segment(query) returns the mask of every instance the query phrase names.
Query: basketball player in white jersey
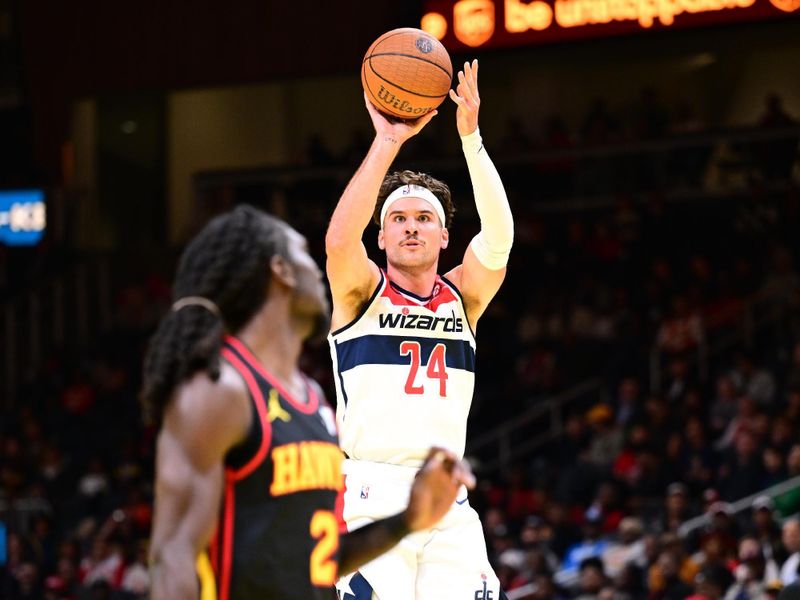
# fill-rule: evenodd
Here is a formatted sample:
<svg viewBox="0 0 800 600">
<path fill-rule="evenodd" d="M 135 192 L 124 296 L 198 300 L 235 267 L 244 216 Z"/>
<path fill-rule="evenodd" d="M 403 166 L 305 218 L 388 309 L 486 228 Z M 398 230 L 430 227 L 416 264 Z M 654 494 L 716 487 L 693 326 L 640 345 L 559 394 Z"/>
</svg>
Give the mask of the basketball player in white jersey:
<svg viewBox="0 0 800 600">
<path fill-rule="evenodd" d="M 341 444 L 347 456 L 344 517 L 348 527 L 357 527 L 398 511 L 406 501 L 413 476 L 432 444 L 443 445 L 463 457 L 468 413 L 474 389 L 476 323 L 502 284 L 513 239 L 513 220 L 502 182 L 482 143 L 479 128 L 478 62 L 466 63 L 450 96 L 457 105 L 457 122 L 482 228 L 467 248 L 462 263 L 441 277 L 437 271 L 440 251 L 448 247 L 448 228 L 454 209 L 447 186 L 429 176 L 408 171 L 386 175 L 403 143 L 418 133 L 436 114 L 435 110 L 413 122 L 391 122 L 366 101 L 376 134 L 364 161 L 344 191 L 333 214 L 326 237 L 327 269 L 334 305 L 330 341 L 337 391 L 337 414 Z M 464 491 L 436 529 L 415 533 L 389 553 L 341 579 L 336 587 L 341 600 L 501 600 L 500 585 L 488 562 L 481 524 Z M 380 227 L 378 246 L 386 251 L 387 265 L 385 271 L 369 259 L 362 241 L 363 232 L 374 215 Z"/>
</svg>

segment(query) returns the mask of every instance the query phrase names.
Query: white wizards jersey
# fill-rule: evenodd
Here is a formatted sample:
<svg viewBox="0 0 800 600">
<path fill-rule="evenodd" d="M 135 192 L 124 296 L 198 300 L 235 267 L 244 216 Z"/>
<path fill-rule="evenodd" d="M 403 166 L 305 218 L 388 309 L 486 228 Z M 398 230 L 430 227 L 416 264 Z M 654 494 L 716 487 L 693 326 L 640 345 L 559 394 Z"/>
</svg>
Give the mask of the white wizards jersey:
<svg viewBox="0 0 800 600">
<path fill-rule="evenodd" d="M 419 467 L 432 445 L 444 446 L 462 457 L 464 452 L 467 420 L 474 389 L 475 355 L 475 338 L 468 322 L 462 298 L 455 286 L 444 278 L 437 276 L 431 297 L 420 298 L 389 281 L 382 269 L 381 279 L 374 293 L 360 313 L 352 322 L 329 335 L 337 397 L 337 418 L 342 450 L 352 459 Z"/>
</svg>

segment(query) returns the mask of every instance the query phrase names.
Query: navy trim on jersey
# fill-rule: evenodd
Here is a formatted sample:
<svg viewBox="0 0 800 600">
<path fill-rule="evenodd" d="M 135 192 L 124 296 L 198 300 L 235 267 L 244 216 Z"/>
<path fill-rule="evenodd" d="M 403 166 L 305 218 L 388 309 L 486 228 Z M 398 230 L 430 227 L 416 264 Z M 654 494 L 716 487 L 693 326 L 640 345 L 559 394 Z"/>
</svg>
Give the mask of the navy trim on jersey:
<svg viewBox="0 0 800 600">
<path fill-rule="evenodd" d="M 359 312 L 353 320 L 336 330 L 330 333 L 331 336 L 335 336 L 345 331 L 356 324 L 364 315 L 375 300 L 379 293 L 383 288 L 385 278 L 382 269 L 379 269 L 380 276 L 380 280 L 376 288 L 367 302 L 363 306 Z"/>
<path fill-rule="evenodd" d="M 342 600 L 372 600 L 374 591 L 372 587 L 361 572 L 356 572 L 352 577 L 348 585 L 354 594 L 344 592 L 342 596 Z"/>
<path fill-rule="evenodd" d="M 420 345 L 420 358 L 422 365 L 427 364 L 434 347 L 438 344 L 444 344 L 446 348 L 445 355 L 445 362 L 447 367 L 469 371 L 475 373 L 475 353 L 471 345 L 465 340 L 455 340 L 443 338 L 428 338 L 399 335 L 384 335 L 377 334 L 363 336 L 336 344 L 339 371 L 344 372 L 361 365 L 372 364 L 410 365 L 411 357 L 407 355 L 400 355 L 399 345 L 405 341 L 417 341 Z"/>
<path fill-rule="evenodd" d="M 428 303 L 434 296 L 433 292 L 426 297 L 420 296 L 409 291 L 403 288 L 394 282 L 389 279 L 389 285 L 396 291 L 402 294 L 409 296 L 414 299 L 420 302 L 424 303 Z"/>
<path fill-rule="evenodd" d="M 336 350 L 337 358 L 335 369 L 337 375 L 339 379 L 342 397 L 345 407 L 347 406 L 348 400 L 347 394 L 343 378 L 341 369 L 339 367 L 340 362 L 339 355 L 339 347 L 340 343 L 334 340 L 334 346 Z"/>
<path fill-rule="evenodd" d="M 469 319 L 468 312 L 466 308 L 466 304 L 464 300 L 463 296 L 457 286 L 456 286 L 444 276 L 440 276 L 441 280 L 444 282 L 455 292 L 461 303 L 465 319 L 474 339 L 476 339 L 475 331 Z"/>
</svg>

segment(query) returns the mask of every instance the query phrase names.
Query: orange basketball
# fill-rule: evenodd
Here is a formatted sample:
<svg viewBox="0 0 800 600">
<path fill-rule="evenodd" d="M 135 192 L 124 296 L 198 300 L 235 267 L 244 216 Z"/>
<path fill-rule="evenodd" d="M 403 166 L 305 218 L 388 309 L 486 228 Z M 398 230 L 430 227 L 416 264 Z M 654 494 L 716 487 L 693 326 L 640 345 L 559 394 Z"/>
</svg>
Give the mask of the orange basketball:
<svg viewBox="0 0 800 600">
<path fill-rule="evenodd" d="M 401 119 L 415 119 L 438 107 L 446 97 L 451 86 L 453 68 L 448 52 L 438 40 L 424 31 L 413 28 L 400 28 L 388 32 L 379 37 L 369 48 L 362 63 L 361 76 L 363 86 L 369 100 L 382 112 Z"/>
</svg>

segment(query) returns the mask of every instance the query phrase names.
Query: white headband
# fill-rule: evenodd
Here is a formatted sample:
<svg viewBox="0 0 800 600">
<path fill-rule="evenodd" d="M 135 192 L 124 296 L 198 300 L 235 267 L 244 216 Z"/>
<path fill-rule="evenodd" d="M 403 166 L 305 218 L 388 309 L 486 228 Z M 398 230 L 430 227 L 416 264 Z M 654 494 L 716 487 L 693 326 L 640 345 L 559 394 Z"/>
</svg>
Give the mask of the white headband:
<svg viewBox="0 0 800 600">
<path fill-rule="evenodd" d="M 420 198 L 431 204 L 440 220 L 442 227 L 446 227 L 445 211 L 440 201 L 431 191 L 424 187 L 412 184 L 406 184 L 394 190 L 386 199 L 381 210 L 380 221 L 382 227 L 389 207 L 396 201 L 403 198 L 410 197 Z"/>
<path fill-rule="evenodd" d="M 186 296 L 174 302 L 171 308 L 174 313 L 186 307 L 193 306 L 198 306 L 204 308 L 216 317 L 221 318 L 221 312 L 217 305 L 209 299 L 201 296 Z"/>
</svg>

